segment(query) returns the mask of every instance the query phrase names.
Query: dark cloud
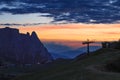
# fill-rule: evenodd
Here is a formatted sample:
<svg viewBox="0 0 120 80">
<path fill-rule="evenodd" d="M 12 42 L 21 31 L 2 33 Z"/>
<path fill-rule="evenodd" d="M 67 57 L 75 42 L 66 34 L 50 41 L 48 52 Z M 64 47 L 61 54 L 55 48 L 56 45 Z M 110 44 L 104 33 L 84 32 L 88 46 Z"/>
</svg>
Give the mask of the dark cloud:
<svg viewBox="0 0 120 80">
<path fill-rule="evenodd" d="M 5 24 L 0 24 L 0 26 L 34 26 L 42 24 L 47 24 L 45 23 L 37 23 L 25 24 L 17 24 L 13 23 L 9 24 L 11 23 L 7 23 Z"/>
<path fill-rule="evenodd" d="M 118 21 L 119 19 L 120 21 L 120 1 L 116 0 L 1 0 L 0 5 L 6 5 L 5 7 L 1 7 L 0 9 L 0 13 L 4 13 L 21 14 L 38 13 L 49 13 L 49 15 L 43 15 L 46 17 L 53 17 L 54 19 L 53 23 L 61 21 L 73 22 L 76 23 L 80 22 L 87 23 L 113 23 Z"/>
</svg>

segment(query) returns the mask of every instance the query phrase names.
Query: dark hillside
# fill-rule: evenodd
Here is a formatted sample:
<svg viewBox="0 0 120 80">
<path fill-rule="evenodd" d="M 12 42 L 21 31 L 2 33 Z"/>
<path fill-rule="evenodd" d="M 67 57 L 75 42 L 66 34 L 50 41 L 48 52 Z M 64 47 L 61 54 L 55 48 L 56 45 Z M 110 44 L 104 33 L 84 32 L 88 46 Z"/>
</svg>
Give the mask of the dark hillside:
<svg viewBox="0 0 120 80">
<path fill-rule="evenodd" d="M 21 76 L 17 77 L 13 80 L 120 80 L 120 78 L 119 73 L 112 73 L 105 70 L 104 65 L 109 62 L 119 57 L 120 57 L 120 51 L 116 49 L 101 49 L 99 50 L 94 52 L 94 54 L 90 55 L 90 56 L 80 60 L 68 61 L 67 61 L 62 64 L 54 63 L 53 66 L 47 68 L 41 69 L 40 68 L 37 70 L 38 71 L 30 74 L 28 74 Z"/>
</svg>

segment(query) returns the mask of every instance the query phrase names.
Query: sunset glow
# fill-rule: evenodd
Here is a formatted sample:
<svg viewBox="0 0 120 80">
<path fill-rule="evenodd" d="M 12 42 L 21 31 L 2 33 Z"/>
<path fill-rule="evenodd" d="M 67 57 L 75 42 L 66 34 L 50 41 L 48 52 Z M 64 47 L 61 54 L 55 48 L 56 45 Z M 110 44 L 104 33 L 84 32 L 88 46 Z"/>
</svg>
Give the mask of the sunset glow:
<svg viewBox="0 0 120 80">
<path fill-rule="evenodd" d="M 24 27 L 19 27 L 20 32 L 23 33 L 29 32 L 31 33 L 32 31 L 36 31 L 38 35 L 41 40 L 61 40 L 76 41 L 84 41 L 88 39 L 96 41 L 109 41 L 118 40 L 120 37 L 120 24 L 62 24 L 58 25 L 44 25 L 40 26 Z"/>
</svg>

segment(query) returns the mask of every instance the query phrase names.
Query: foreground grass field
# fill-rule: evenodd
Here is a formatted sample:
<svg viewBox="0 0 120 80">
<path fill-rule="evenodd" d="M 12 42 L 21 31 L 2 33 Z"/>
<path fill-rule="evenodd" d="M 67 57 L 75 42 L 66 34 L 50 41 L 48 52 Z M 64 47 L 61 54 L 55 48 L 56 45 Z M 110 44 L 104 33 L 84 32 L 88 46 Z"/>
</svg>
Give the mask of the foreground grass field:
<svg viewBox="0 0 120 80">
<path fill-rule="evenodd" d="M 119 57 L 120 57 L 120 52 L 119 50 L 111 49 L 100 49 L 89 56 L 83 59 L 79 60 L 78 59 L 74 60 L 67 61 L 55 62 L 49 66 L 49 65 L 46 67 L 39 68 L 39 67 L 34 70 L 31 70 L 31 73 L 29 73 L 19 76 L 16 77 L 12 80 L 120 80 L 120 73 L 116 73 L 104 71 L 105 70 L 101 67 L 105 64 Z"/>
</svg>

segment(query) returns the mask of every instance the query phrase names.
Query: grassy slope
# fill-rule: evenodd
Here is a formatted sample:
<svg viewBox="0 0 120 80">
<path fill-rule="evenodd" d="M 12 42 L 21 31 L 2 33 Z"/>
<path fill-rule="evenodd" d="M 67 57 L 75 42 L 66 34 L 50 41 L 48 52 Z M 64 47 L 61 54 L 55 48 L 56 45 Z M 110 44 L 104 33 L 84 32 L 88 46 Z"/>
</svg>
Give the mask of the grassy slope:
<svg viewBox="0 0 120 80">
<path fill-rule="evenodd" d="M 118 73 L 116 73 L 104 72 L 93 68 L 95 67 L 90 68 L 92 67 L 90 66 L 101 65 L 102 65 L 108 62 L 113 59 L 115 59 L 120 56 L 120 51 L 112 49 L 103 49 L 96 51 L 95 53 L 84 59 L 77 61 L 69 61 L 69 63 L 67 63 L 68 61 L 64 63 L 60 64 L 54 63 L 54 65 L 47 68 L 42 69 L 38 69 L 37 71 L 30 74 L 25 75 L 21 76 L 15 78 L 14 80 L 120 80 L 120 74 Z"/>
</svg>

